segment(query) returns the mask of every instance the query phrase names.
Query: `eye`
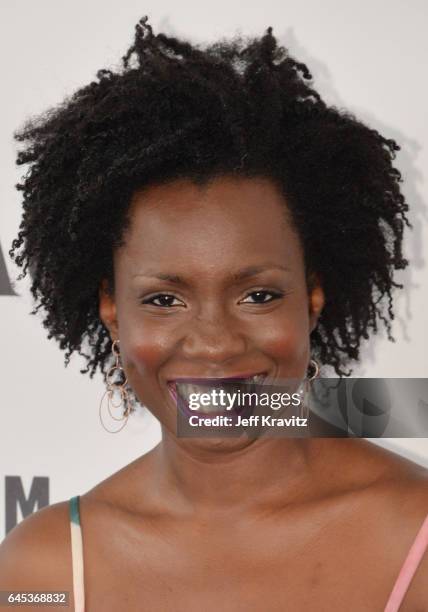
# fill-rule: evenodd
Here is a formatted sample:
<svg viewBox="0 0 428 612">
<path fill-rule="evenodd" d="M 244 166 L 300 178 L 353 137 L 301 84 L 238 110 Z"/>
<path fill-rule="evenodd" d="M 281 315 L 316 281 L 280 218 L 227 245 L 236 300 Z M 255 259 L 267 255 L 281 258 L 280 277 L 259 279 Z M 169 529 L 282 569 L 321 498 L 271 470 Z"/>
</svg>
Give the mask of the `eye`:
<svg viewBox="0 0 428 612">
<path fill-rule="evenodd" d="M 259 291 L 254 291 L 247 295 L 243 301 L 242 299 L 242 303 L 263 304 L 268 303 L 283 296 L 282 293 L 264 290 L 257 290 Z M 254 301 L 246 301 L 251 297 Z M 266 299 L 267 296 L 270 299 Z"/>
<path fill-rule="evenodd" d="M 168 308 L 174 307 L 178 305 L 183 305 L 183 303 L 174 296 L 170 294 L 158 294 L 142 300 L 142 304 L 151 304 L 155 306 L 161 307 Z M 175 299 L 180 304 L 173 304 Z"/>
</svg>

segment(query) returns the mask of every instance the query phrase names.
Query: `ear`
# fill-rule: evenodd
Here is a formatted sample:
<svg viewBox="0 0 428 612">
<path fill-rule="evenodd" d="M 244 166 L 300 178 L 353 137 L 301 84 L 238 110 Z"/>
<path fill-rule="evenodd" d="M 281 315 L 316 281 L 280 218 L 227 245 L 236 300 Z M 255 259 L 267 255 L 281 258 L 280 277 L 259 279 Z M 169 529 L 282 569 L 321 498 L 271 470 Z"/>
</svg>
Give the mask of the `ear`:
<svg viewBox="0 0 428 612">
<path fill-rule="evenodd" d="M 109 331 L 112 341 L 118 339 L 118 329 L 116 305 L 114 295 L 109 289 L 109 287 L 107 279 L 103 279 L 99 288 L 99 314 L 100 318 Z"/>
<path fill-rule="evenodd" d="M 312 275 L 310 278 L 308 283 L 309 291 L 308 295 L 309 299 L 309 312 L 310 330 L 310 334 L 316 328 L 318 321 L 320 315 L 324 306 L 325 302 L 325 295 L 319 277 L 316 275 Z"/>
</svg>

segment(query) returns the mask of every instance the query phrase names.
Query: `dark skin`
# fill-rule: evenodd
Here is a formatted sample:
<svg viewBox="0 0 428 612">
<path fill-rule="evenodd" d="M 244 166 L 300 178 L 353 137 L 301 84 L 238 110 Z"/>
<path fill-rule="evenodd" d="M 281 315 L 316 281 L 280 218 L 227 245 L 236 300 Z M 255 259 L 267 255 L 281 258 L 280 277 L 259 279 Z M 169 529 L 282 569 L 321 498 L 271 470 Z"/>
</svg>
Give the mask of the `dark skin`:
<svg viewBox="0 0 428 612">
<path fill-rule="evenodd" d="M 120 610 L 211 611 L 337 610 L 378 611 L 384 608 L 397 573 L 428 510 L 428 471 L 364 440 L 324 438 L 180 438 L 175 435 L 176 408 L 165 383 L 180 376 L 221 377 L 266 370 L 271 378 L 303 378 L 310 358 L 309 336 L 325 304 L 325 295 L 317 280 L 306 281 L 301 243 L 289 217 L 283 196 L 269 179 L 220 177 L 204 188 L 183 179 L 136 193 L 130 207 L 131 223 L 124 246 L 114 254 L 115 292 L 110 296 L 104 281 L 100 287 L 100 315 L 113 340 L 120 339 L 121 359 L 129 382 L 141 402 L 161 421 L 163 439 L 155 448 L 81 496 L 87 610 L 91 612 Z M 40 511 L 19 525 L 0 548 L 0 587 L 72 589 L 67 508 L 64 501 Z M 428 610 L 427 559 L 423 560 L 399 612 Z M 30 561 L 22 562 L 25 544 L 28 550 L 44 551 L 44 570 L 30 571 Z M 151 275 L 167 275 L 181 278 L 162 280 Z"/>
</svg>

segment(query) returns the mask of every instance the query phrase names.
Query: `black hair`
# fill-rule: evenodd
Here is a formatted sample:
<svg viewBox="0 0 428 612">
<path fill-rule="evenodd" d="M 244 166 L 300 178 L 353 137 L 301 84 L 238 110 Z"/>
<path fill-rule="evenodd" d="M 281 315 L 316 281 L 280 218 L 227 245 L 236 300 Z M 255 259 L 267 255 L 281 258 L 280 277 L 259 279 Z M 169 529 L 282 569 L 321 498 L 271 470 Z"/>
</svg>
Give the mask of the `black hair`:
<svg viewBox="0 0 428 612">
<path fill-rule="evenodd" d="M 402 238 L 408 207 L 400 190 L 401 174 L 392 164 L 399 146 L 342 110 L 327 105 L 313 87 L 311 75 L 306 65 L 293 59 L 285 48 L 278 45 L 270 26 L 262 37 L 223 39 L 208 45 L 197 45 L 162 33 L 154 34 L 146 16 L 136 26 L 135 39 L 116 70 L 99 70 L 95 79 L 57 107 L 29 122 L 14 137 L 23 144 L 16 161 L 29 167 L 18 188 L 23 193 L 23 215 L 18 235 L 8 253 L 23 270 L 18 280 L 30 269 L 32 295 L 37 304 L 31 315 L 45 308 L 44 326 L 65 352 L 65 366 L 75 350 L 87 359 L 87 368 L 80 371 L 93 377 L 98 367 L 104 374 L 111 361 L 111 338 L 98 313 L 100 280 L 106 278 L 114 291 L 112 250 L 121 245 L 128 220 L 127 213 L 133 193 L 144 186 L 184 177 L 201 182 L 222 174 L 269 177 L 281 186 L 304 248 L 307 279 L 319 276 L 327 301 L 310 339 L 312 354 L 324 365 L 331 365 L 339 376 L 351 374 L 348 363 L 359 358 L 361 341 L 383 321 L 391 341 L 391 321 L 394 317 L 391 291 L 400 285 L 393 280 L 394 272 L 408 264 L 402 253 Z M 85 341 L 90 351 L 82 351 Z"/>
</svg>

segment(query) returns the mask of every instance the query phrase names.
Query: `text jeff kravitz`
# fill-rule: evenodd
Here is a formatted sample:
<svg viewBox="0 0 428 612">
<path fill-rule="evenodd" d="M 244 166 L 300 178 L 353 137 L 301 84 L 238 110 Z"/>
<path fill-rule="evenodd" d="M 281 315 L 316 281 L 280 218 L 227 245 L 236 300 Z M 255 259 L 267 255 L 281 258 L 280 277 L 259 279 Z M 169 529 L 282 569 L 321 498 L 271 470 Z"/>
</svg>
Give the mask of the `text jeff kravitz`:
<svg viewBox="0 0 428 612">
<path fill-rule="evenodd" d="M 255 427 L 259 426 L 268 427 L 306 427 L 308 424 L 308 419 L 297 416 L 293 416 L 289 418 L 281 418 L 268 415 L 253 415 L 249 417 L 243 417 L 238 414 L 235 420 L 232 416 L 218 415 L 213 417 L 209 417 L 198 415 L 193 415 L 189 417 L 189 424 L 193 427 L 209 426 L 218 427 Z"/>
</svg>

